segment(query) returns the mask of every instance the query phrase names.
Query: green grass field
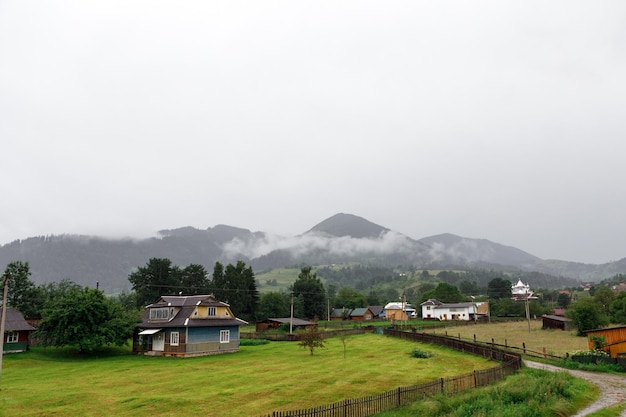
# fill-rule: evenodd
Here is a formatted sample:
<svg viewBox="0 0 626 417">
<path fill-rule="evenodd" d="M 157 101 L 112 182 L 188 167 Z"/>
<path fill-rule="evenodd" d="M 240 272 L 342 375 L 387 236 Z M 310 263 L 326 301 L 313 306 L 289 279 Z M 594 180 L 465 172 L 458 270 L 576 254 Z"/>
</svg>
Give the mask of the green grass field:
<svg viewBox="0 0 626 417">
<path fill-rule="evenodd" d="M 256 279 L 259 284 L 258 289 L 260 293 L 273 292 L 289 292 L 289 288 L 296 281 L 301 270 L 296 268 L 281 268 L 277 269 L 274 269 L 268 272 L 256 275 Z M 269 281 L 272 284 L 268 284 Z"/>
<path fill-rule="evenodd" d="M 314 356 L 296 343 L 276 342 L 258 346 L 243 346 L 239 353 L 184 359 L 128 355 L 128 348 L 121 353 L 87 357 L 75 357 L 67 350 L 34 348 L 30 352 L 5 356 L 0 390 L 0 416 L 145 416 L 157 414 L 167 416 L 193 415 L 214 416 L 258 416 L 273 411 L 309 407 L 382 392 L 396 387 L 421 383 L 442 377 L 454 376 L 494 366 L 495 362 L 430 345 L 420 345 L 420 349 L 434 353 L 430 359 L 411 359 L 410 354 L 416 343 L 373 334 L 348 337 L 344 359 L 344 345 L 340 339 L 328 339 L 326 348 L 316 350 Z"/>
<path fill-rule="evenodd" d="M 463 325 L 434 330 L 435 334 L 443 334 L 447 332 L 448 336 L 459 337 L 468 340 L 473 340 L 475 334 L 478 341 L 491 342 L 492 338 L 496 344 L 521 347 L 524 342 L 528 349 L 540 352 L 545 348 L 547 353 L 559 356 L 564 356 L 568 353 L 572 353 L 579 350 L 588 350 L 587 337 L 576 337 L 576 331 L 542 330 L 542 319 L 531 320 L 531 329 L 529 333 L 527 321 L 517 321 L 479 324 L 475 325 Z"/>
</svg>

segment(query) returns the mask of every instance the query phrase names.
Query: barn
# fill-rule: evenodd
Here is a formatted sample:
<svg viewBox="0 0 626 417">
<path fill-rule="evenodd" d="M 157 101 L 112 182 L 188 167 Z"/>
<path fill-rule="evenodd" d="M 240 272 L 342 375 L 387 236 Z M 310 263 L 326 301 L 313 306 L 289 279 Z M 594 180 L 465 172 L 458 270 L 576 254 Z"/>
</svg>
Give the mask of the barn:
<svg viewBox="0 0 626 417">
<path fill-rule="evenodd" d="M 571 319 L 558 315 L 542 315 L 542 329 L 556 329 L 566 331 L 572 330 L 572 326 Z"/>
</svg>

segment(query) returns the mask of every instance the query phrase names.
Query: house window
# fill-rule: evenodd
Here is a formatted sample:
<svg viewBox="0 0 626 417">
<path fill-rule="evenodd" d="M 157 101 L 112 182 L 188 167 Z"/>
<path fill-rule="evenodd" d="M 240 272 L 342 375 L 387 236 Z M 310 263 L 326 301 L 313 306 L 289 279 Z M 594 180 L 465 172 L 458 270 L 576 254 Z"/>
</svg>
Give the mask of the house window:
<svg viewBox="0 0 626 417">
<path fill-rule="evenodd" d="M 170 317 L 170 310 L 166 307 L 164 308 L 154 308 L 150 309 L 150 320 L 168 320 Z"/>
<path fill-rule="evenodd" d="M 17 332 L 8 332 L 7 335 L 7 343 L 17 343 L 19 340 L 19 333 Z"/>
<path fill-rule="evenodd" d="M 208 307 L 208 315 L 209 317 L 213 317 L 216 316 L 216 307 Z"/>
<path fill-rule="evenodd" d="M 221 330 L 220 333 L 220 343 L 229 343 L 230 341 L 230 331 L 228 330 Z"/>
<path fill-rule="evenodd" d="M 171 332 L 170 337 L 170 345 L 173 346 L 178 346 L 179 344 L 179 332 Z"/>
</svg>

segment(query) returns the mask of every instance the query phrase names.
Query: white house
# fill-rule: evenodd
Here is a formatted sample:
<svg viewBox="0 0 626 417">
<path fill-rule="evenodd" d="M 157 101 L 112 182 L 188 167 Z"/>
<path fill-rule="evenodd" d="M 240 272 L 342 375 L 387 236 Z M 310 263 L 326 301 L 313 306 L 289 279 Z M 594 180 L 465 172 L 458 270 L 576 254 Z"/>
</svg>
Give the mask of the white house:
<svg viewBox="0 0 626 417">
<path fill-rule="evenodd" d="M 431 319 L 445 321 L 466 321 L 475 320 L 480 317 L 489 315 L 489 306 L 487 302 L 475 302 L 453 303 L 443 303 L 434 299 L 430 299 L 421 304 L 423 319 Z"/>
<path fill-rule="evenodd" d="M 406 303 L 400 302 L 391 302 L 386 304 L 384 308 L 386 320 L 394 320 L 401 321 L 415 318 L 417 316 L 416 309 L 411 305 Z"/>
</svg>

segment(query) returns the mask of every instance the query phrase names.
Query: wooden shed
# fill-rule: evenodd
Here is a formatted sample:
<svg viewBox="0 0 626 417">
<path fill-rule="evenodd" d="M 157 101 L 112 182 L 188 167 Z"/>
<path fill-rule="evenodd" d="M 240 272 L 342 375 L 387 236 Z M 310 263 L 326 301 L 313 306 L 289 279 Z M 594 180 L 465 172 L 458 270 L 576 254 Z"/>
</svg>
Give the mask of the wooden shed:
<svg viewBox="0 0 626 417">
<path fill-rule="evenodd" d="M 558 315 L 542 315 L 542 329 L 557 329 L 567 331 L 572 330 L 571 319 Z"/>
<path fill-rule="evenodd" d="M 626 326 L 619 326 L 621 327 L 606 328 L 586 331 L 585 333 L 588 339 L 589 350 L 596 348 L 592 339 L 593 336 L 599 336 L 604 337 L 606 341 L 606 345 L 602 350 L 606 351 L 613 358 L 626 357 Z"/>
<path fill-rule="evenodd" d="M 271 329 L 275 329 L 283 325 L 291 325 L 295 329 L 308 329 L 317 327 L 317 323 L 297 318 L 292 318 L 289 317 L 285 318 L 269 318 L 265 320 L 256 323 L 256 331 L 259 332 Z"/>
</svg>

